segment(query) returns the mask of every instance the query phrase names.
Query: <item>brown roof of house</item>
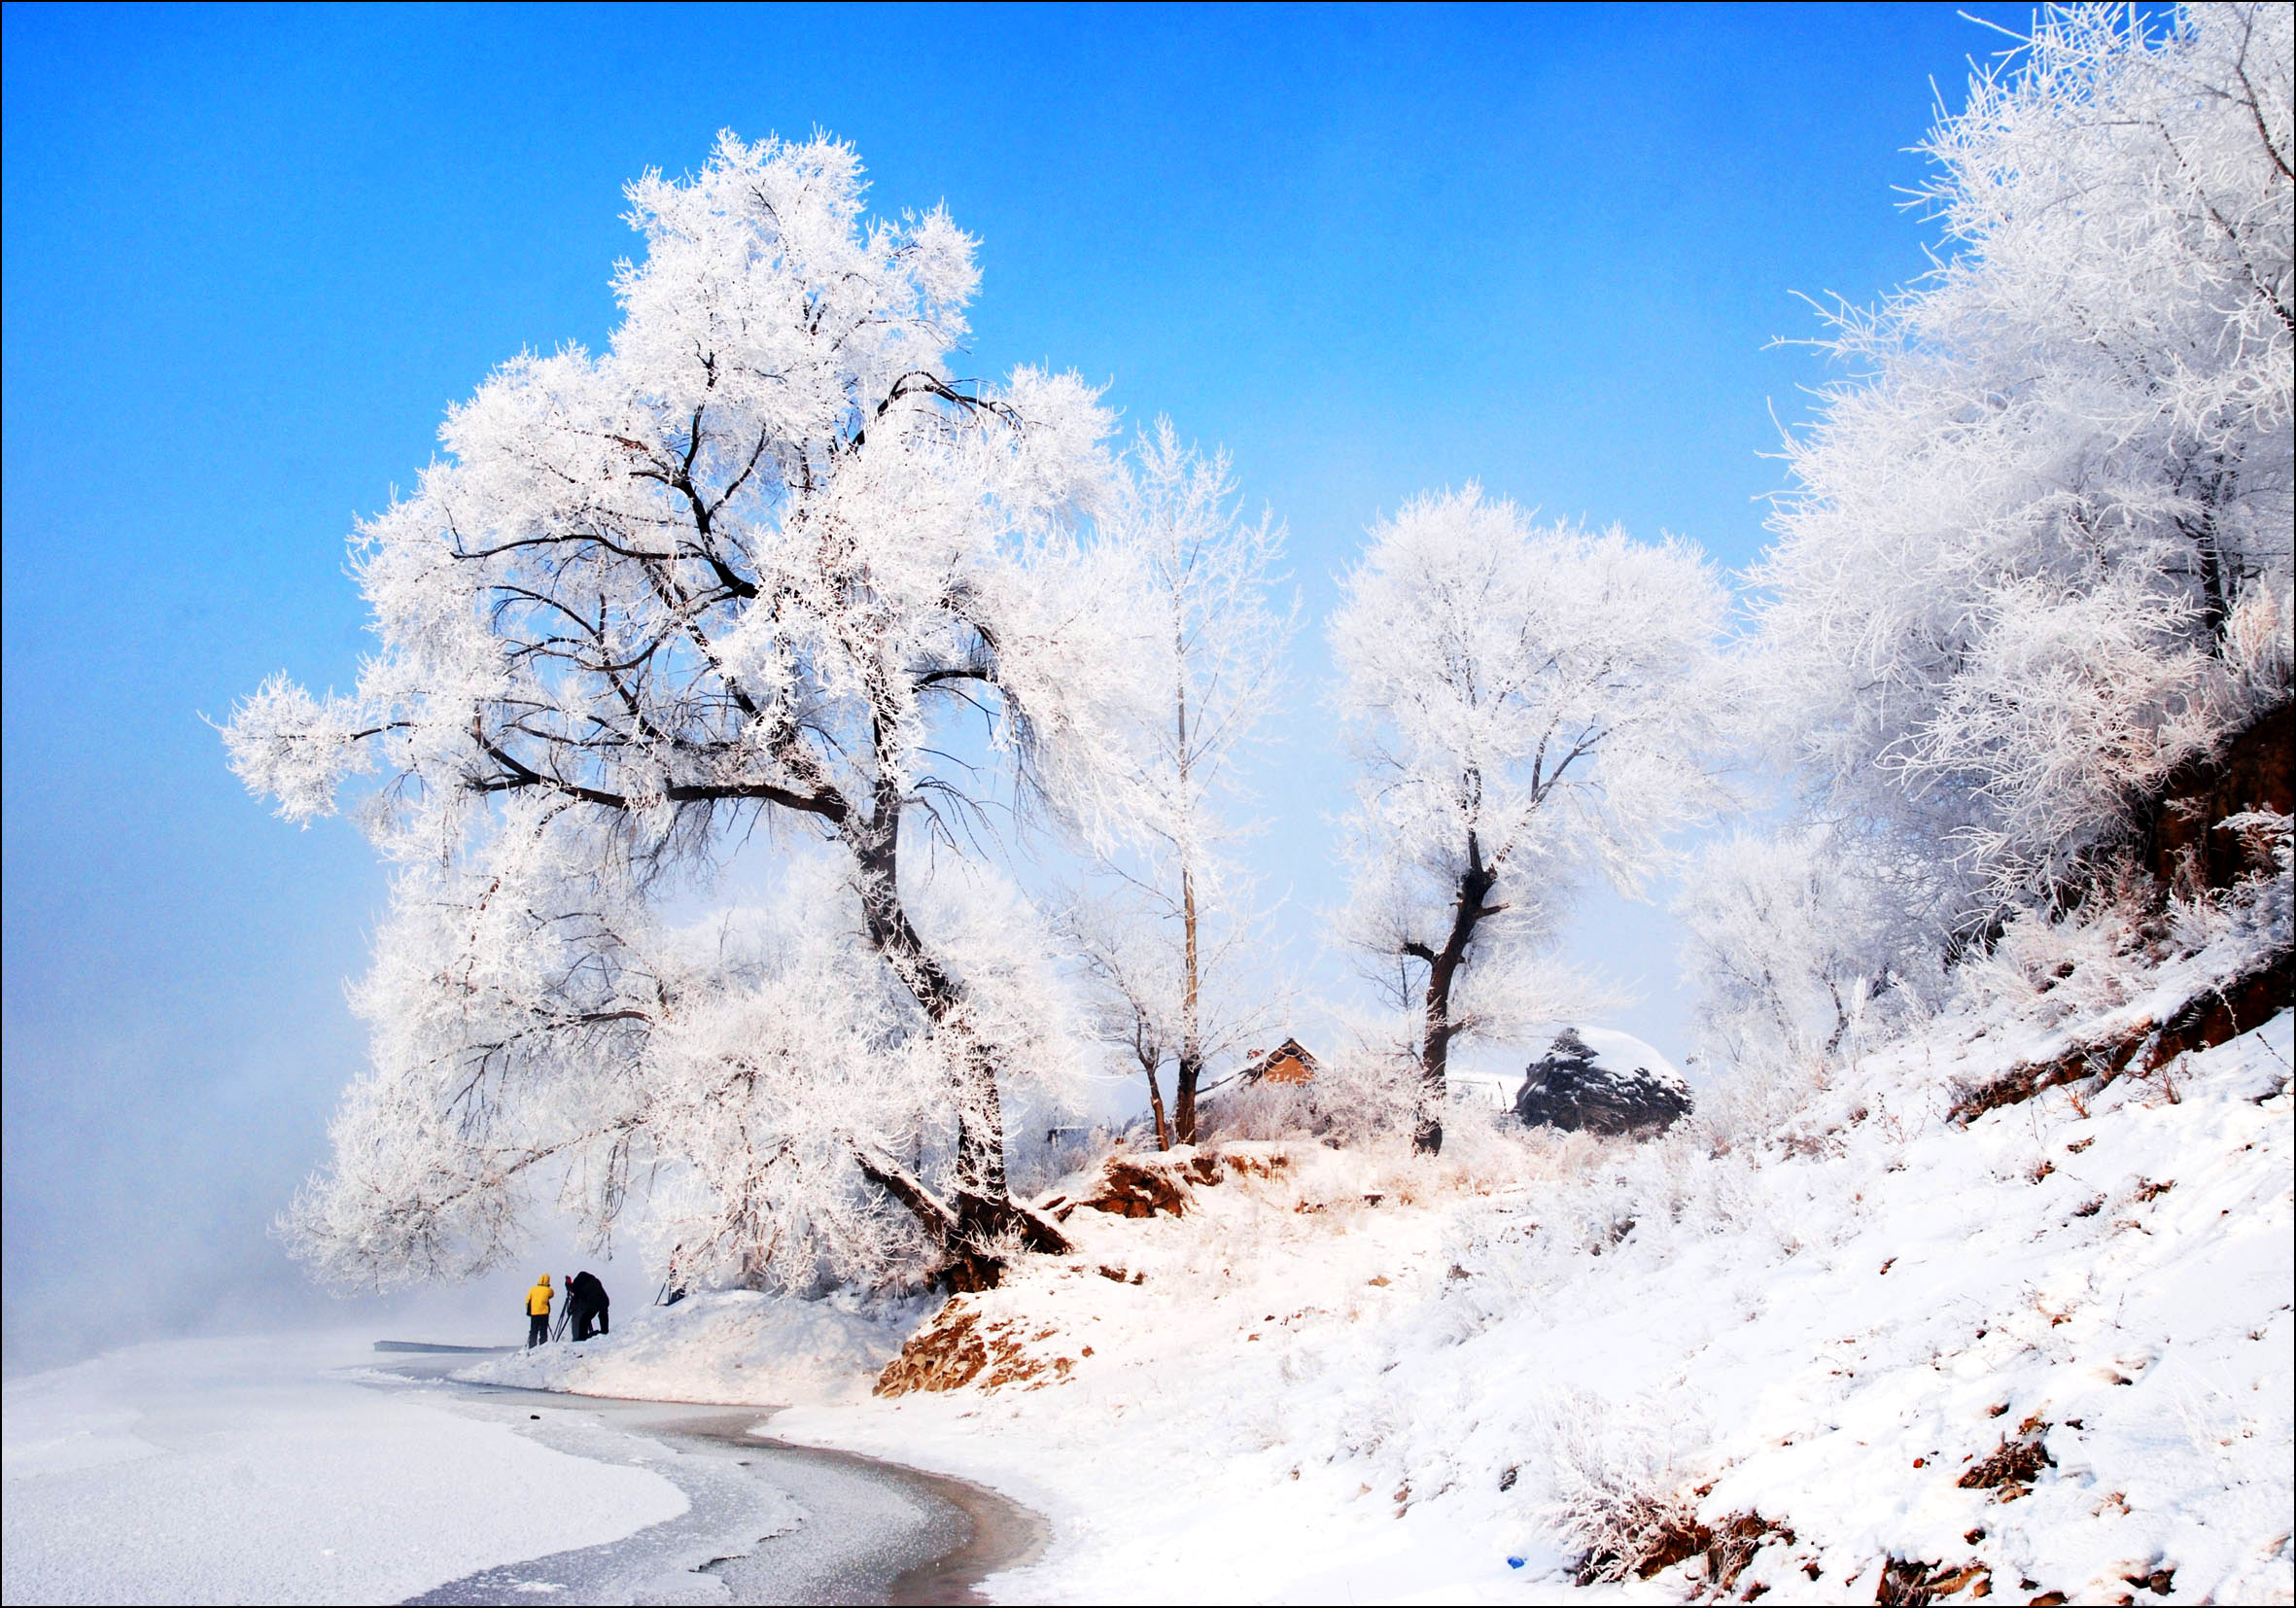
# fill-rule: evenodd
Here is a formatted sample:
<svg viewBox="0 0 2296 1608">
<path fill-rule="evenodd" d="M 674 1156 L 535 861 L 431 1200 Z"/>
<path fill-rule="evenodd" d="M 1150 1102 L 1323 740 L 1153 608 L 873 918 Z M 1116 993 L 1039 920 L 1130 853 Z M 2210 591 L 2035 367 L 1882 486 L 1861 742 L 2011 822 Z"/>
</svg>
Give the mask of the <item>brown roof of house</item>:
<svg viewBox="0 0 2296 1608">
<path fill-rule="evenodd" d="M 1295 1038 L 1287 1038 L 1282 1045 L 1251 1062 L 1242 1071 L 1242 1079 L 1255 1083 L 1265 1079 L 1279 1083 L 1305 1083 L 1313 1080 L 1320 1068 L 1316 1059 Z"/>
</svg>

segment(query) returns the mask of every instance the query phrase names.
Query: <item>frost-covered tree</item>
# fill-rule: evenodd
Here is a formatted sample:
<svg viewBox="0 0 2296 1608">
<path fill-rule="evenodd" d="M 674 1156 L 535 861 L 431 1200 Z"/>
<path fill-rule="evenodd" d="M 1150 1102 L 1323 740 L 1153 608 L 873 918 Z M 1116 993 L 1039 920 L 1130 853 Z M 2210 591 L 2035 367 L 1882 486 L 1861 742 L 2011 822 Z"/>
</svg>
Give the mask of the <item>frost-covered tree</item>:
<svg viewBox="0 0 2296 1608">
<path fill-rule="evenodd" d="M 1688 933 L 1684 967 L 1701 983 L 1699 1016 L 1712 1047 L 1729 1066 L 1821 1068 L 1844 1050 L 1880 1000 L 1901 1006 L 1934 981 L 1941 957 L 1917 937 L 1924 926 L 1906 903 L 1927 891 L 1920 866 L 1891 865 L 1888 845 L 1855 841 L 1828 825 L 1805 825 L 1767 836 L 1740 832 L 1705 847 L 1693 861 L 1674 909 Z"/>
<path fill-rule="evenodd" d="M 1092 832 L 1117 817 L 1143 672 L 1131 653 L 1130 560 L 1087 541 L 1088 515 L 1108 485 L 1107 415 L 1079 379 L 1021 368 L 999 387 L 960 381 L 950 365 L 977 281 L 973 243 L 940 209 L 896 223 L 866 218 L 859 160 L 840 142 L 746 144 L 727 134 L 692 177 L 646 176 L 627 190 L 645 256 L 617 273 L 621 320 L 608 350 L 515 358 L 450 412 L 416 491 L 358 531 L 354 564 L 381 643 L 350 696 L 317 699 L 277 678 L 240 707 L 226 733 L 234 769 L 297 821 L 330 811 L 351 777 L 380 771 L 359 819 L 401 875 L 364 1003 L 376 1028 L 376 1067 L 337 1129 L 335 1169 L 297 1208 L 303 1247 L 334 1268 L 406 1274 L 481 1266 L 503 1250 L 520 1188 L 545 1163 L 563 1171 L 597 1220 L 609 1223 L 638 1170 L 666 1164 L 715 1202 L 713 1266 L 785 1264 L 813 1222 L 879 1209 L 854 1169 L 908 1207 L 938 1254 L 963 1262 L 993 1243 L 1061 1241 L 1007 1194 L 999 1080 L 1036 1069 L 1050 1008 L 1026 957 L 964 950 L 917 916 L 917 849 L 968 842 L 993 787 Z M 807 936 L 765 945 L 728 919 L 678 933 L 663 912 L 715 899 L 729 856 L 751 840 L 823 852 L 835 869 L 801 912 Z"/>
<path fill-rule="evenodd" d="M 1272 606 L 1285 531 L 1268 514 L 1245 516 L 1225 452 L 1209 455 L 1181 443 L 1168 419 L 1159 418 L 1129 453 L 1104 531 L 1136 564 L 1158 701 L 1142 705 L 1146 725 L 1137 734 L 1137 850 L 1102 862 L 1109 888 L 1076 912 L 1072 929 L 1109 996 L 1108 1034 L 1131 1053 L 1144 1073 L 1160 1145 L 1195 1142 L 1197 1091 L 1207 1065 L 1245 1046 L 1280 1010 L 1282 990 L 1269 986 L 1269 936 L 1254 903 L 1255 887 L 1227 851 L 1237 835 L 1237 765 L 1280 693 L 1295 616 Z M 1159 1073 L 1170 1066 L 1174 1101 L 1167 1118 Z"/>
<path fill-rule="evenodd" d="M 1816 425 L 1788 447 L 1795 484 L 1774 520 L 1778 541 L 1761 571 L 1766 676 L 1819 815 L 1895 836 L 1907 852 L 1955 866 L 1960 890 L 1940 908 L 1946 927 L 1966 933 L 2079 882 L 2171 772 L 2289 695 L 2284 641 L 2291 572 L 2292 217 L 2291 8 L 2228 3 L 2159 12 L 2095 4 L 2043 11 L 2024 51 L 1974 83 L 1966 109 L 1941 121 L 1925 147 L 1938 168 L 1926 195 L 1946 236 L 1939 268 L 1875 311 L 1840 310 L 1826 346 L 1861 372 L 1827 396 Z"/>
<path fill-rule="evenodd" d="M 1715 647 L 1723 621 L 1723 595 L 1698 553 L 1678 540 L 1639 545 L 1615 528 L 1598 535 L 1560 525 L 1534 530 L 1514 506 L 1466 491 L 1415 499 L 1373 532 L 1369 553 L 1345 580 L 1329 635 L 1340 675 L 1339 701 L 1362 762 L 1350 830 L 1354 890 L 1345 921 L 1350 938 L 1373 957 L 1396 1003 L 1412 1012 L 1422 1093 L 1418 1143 L 1439 1149 L 1449 1048 L 1472 1034 L 1502 1042 L 1570 1010 L 1565 977 L 1546 962 L 1559 920 L 1592 873 L 1633 892 L 1661 861 L 1668 833 L 1705 819 L 1721 795 L 1707 764 L 1722 709 Z"/>
</svg>

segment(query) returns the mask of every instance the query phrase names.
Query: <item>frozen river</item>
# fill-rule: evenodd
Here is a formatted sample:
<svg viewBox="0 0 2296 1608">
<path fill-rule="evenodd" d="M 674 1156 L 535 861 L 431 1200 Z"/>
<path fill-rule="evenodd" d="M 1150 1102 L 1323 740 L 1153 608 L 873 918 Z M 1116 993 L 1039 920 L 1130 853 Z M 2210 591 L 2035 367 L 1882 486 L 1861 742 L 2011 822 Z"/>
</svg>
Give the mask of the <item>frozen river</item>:
<svg viewBox="0 0 2296 1608">
<path fill-rule="evenodd" d="M 985 1577 L 1032 1561 L 1048 1533 L 1039 1517 L 985 1488 L 868 1457 L 779 1443 L 755 1433 L 774 1411 L 609 1400 L 461 1383 L 444 1376 L 469 1355 L 375 1351 L 363 1338 L 311 1335 L 152 1344 L 6 1384 L 5 1598 L 10 1601 L 141 1603 L 406 1601 L 455 1603 L 971 1602 Z"/>
<path fill-rule="evenodd" d="M 612 1542 L 478 1571 L 407 1600 L 422 1604 L 530 1603 L 544 1595 L 553 1602 L 955 1603 L 990 1601 L 975 1589 L 987 1576 L 1032 1561 L 1043 1550 L 1047 1529 L 1039 1516 L 980 1486 L 852 1453 L 790 1445 L 754 1434 L 767 1416 L 763 1411 L 622 1401 L 455 1384 L 488 1407 L 526 1406 L 539 1438 L 571 1451 L 607 1451 L 588 1431 L 643 1439 L 669 1454 L 646 1465 L 678 1486 L 690 1504 L 685 1514 Z"/>
</svg>

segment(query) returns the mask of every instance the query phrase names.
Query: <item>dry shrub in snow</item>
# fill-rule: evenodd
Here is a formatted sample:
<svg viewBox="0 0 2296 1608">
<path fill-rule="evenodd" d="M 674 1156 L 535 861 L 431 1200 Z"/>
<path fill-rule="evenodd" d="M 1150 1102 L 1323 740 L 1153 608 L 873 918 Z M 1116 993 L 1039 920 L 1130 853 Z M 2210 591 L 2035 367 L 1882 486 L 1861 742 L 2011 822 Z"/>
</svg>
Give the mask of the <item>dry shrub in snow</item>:
<svg viewBox="0 0 2296 1608">
<path fill-rule="evenodd" d="M 2290 889 L 2285 866 L 2273 866 L 2228 890 L 2202 890 L 2160 906 L 2154 890 L 2140 871 L 2129 866 L 2081 907 L 2058 917 L 2028 910 L 2013 916 L 1989 951 L 1969 956 L 1954 973 L 1953 1006 L 1974 1018 L 2008 1016 L 2027 1026 L 2044 1029 L 2106 1014 L 2157 989 L 2161 966 L 2217 950 L 2262 958 L 2289 947 Z M 2288 818 L 2249 814 L 2235 821 L 2279 822 Z"/>
<path fill-rule="evenodd" d="M 1315 1133 L 1342 1145 L 1365 1145 L 1398 1134 L 1409 1135 L 1420 1101 L 1419 1068 L 1415 1061 L 1374 1044 L 1345 1044 L 1328 1058 L 1315 1082 L 1305 1087 L 1312 1091 Z"/>
<path fill-rule="evenodd" d="M 1202 1106 L 1199 1138 L 1207 1143 L 1220 1139 L 1267 1140 L 1314 1136 L 1344 1146 L 1369 1144 L 1396 1132 L 1409 1133 L 1419 1106 L 1420 1087 L 1416 1063 L 1388 1044 L 1363 1038 L 1339 1046 L 1322 1060 L 1312 1082 L 1235 1081 L 1218 1090 Z"/>
<path fill-rule="evenodd" d="M 1266 1140 L 1314 1136 L 1321 1119 L 1319 1103 L 1309 1086 L 1273 1083 L 1249 1084 L 1238 1082 L 1218 1090 L 1199 1107 L 1199 1141 L 1206 1144 L 1228 1139 Z"/>
<path fill-rule="evenodd" d="M 1539 1510 L 1579 1556 L 1578 1578 L 1581 1585 L 1644 1577 L 1705 1549 L 1709 1534 L 1698 1521 L 1697 1500 L 1682 1463 L 1684 1427 L 1647 1401 L 1617 1409 L 1583 1389 L 1558 1395 L 1542 1415 L 1541 1428 L 1549 1463 L 1550 1495 Z"/>
<path fill-rule="evenodd" d="M 1958 997 L 1980 1010 L 1998 1005 L 2044 1026 L 2117 1008 L 2145 988 L 2162 931 L 2145 891 L 2117 887 L 2069 918 L 2052 920 L 2040 912 L 2025 911 L 2013 916 L 1990 950 L 1968 956 L 1955 975 Z"/>
</svg>

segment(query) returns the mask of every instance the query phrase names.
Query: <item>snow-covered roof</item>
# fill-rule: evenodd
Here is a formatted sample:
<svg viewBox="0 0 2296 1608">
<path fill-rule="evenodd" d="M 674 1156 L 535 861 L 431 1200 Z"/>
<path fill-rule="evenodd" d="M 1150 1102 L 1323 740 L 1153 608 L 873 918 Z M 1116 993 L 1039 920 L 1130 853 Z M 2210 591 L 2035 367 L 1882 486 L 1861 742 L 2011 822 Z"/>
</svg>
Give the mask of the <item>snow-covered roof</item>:
<svg viewBox="0 0 2296 1608">
<path fill-rule="evenodd" d="M 1619 1074 L 1641 1072 L 1674 1088 L 1687 1091 L 1689 1086 L 1680 1070 L 1655 1048 L 1635 1036 L 1618 1031 L 1564 1024 L 1530 1059 L 1535 1063 L 1552 1052 L 1553 1043 L 1565 1031 L 1574 1031 L 1591 1053 L 1595 1064 L 1604 1070 Z"/>
</svg>

